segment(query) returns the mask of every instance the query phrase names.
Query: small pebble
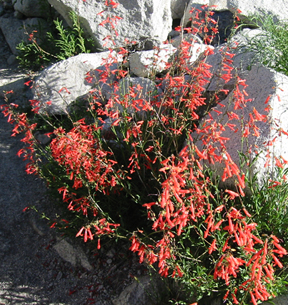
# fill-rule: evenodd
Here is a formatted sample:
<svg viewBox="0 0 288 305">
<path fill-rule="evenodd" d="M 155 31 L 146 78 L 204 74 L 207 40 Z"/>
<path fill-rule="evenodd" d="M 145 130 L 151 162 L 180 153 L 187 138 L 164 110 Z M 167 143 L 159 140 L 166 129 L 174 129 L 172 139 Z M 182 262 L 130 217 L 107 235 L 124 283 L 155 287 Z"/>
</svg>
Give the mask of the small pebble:
<svg viewBox="0 0 288 305">
<path fill-rule="evenodd" d="M 61 271 L 57 274 L 56 281 L 59 281 L 62 277 L 62 272 Z"/>
<path fill-rule="evenodd" d="M 108 263 L 106 264 L 111 264 L 112 263 L 112 259 L 108 259 L 106 262 Z"/>
</svg>

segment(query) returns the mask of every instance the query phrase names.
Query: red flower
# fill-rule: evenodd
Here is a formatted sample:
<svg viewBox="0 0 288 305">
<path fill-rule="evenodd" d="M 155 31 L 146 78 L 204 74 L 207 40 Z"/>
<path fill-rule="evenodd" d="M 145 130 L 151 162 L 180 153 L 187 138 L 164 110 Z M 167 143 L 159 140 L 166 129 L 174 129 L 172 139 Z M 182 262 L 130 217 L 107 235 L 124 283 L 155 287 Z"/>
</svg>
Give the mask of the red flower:
<svg viewBox="0 0 288 305">
<path fill-rule="evenodd" d="M 216 244 L 216 239 L 214 239 L 211 245 L 210 245 L 208 253 L 210 254 L 217 249 Z"/>
</svg>

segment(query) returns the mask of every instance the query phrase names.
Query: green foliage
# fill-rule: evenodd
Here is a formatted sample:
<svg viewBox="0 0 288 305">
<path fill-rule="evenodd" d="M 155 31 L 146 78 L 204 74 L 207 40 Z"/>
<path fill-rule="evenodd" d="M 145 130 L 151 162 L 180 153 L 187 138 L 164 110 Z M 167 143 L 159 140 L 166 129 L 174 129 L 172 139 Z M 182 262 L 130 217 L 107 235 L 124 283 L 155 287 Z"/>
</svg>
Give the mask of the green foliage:
<svg viewBox="0 0 288 305">
<path fill-rule="evenodd" d="M 68 58 L 81 53 L 88 53 L 91 51 L 88 49 L 89 43 L 92 44 L 92 39 L 85 39 L 84 36 L 83 30 L 80 25 L 79 18 L 72 10 L 69 14 L 72 22 L 72 29 L 65 29 L 63 26 L 62 21 L 58 20 L 58 19 L 54 21 L 55 27 L 58 32 L 58 38 L 55 39 L 51 33 L 47 33 L 49 41 L 53 42 L 58 50 L 58 51 L 55 55 L 59 61 Z"/>
<path fill-rule="evenodd" d="M 227 207 L 233 207 L 239 209 L 244 206 L 248 209 L 257 225 L 257 231 L 261 233 L 261 237 L 267 237 L 272 234 L 276 236 L 281 236 L 281 246 L 288 250 L 288 220 L 287 216 L 288 204 L 288 184 L 283 178 L 288 173 L 288 169 L 284 170 L 278 169 L 278 174 L 273 181 L 267 178 L 260 187 L 257 181 L 257 174 L 252 177 L 246 176 L 247 185 L 251 191 L 249 195 L 239 198 L 235 202 L 225 197 L 224 190 L 218 187 L 218 183 L 211 185 L 211 192 L 213 192 L 215 200 L 211 204 L 214 208 L 224 203 Z M 189 304 L 193 298 L 197 299 L 199 305 L 209 304 L 220 296 L 222 299 L 227 289 L 225 283 L 220 281 L 215 284 L 213 277 L 214 266 L 220 255 L 218 254 L 207 257 L 207 250 L 209 243 L 203 237 L 205 229 L 205 220 L 201 223 L 186 227 L 177 244 L 179 255 L 178 263 L 184 275 L 176 280 L 178 283 L 178 292 L 180 296 L 181 303 L 176 302 L 175 304 Z M 276 272 L 274 281 L 269 284 L 269 288 L 276 295 L 280 295 L 287 292 L 288 276 L 288 261 L 287 256 L 281 258 L 284 267 Z M 242 267 L 237 277 L 231 280 L 231 286 L 239 289 L 240 284 L 248 279 L 248 270 Z M 247 292 L 241 289 L 241 294 L 236 296 L 240 304 L 247 304 Z M 216 231 L 217 238 L 220 242 L 219 248 L 221 249 L 224 245 L 226 236 L 222 232 Z M 206 174 L 212 178 L 213 174 L 208 168 Z M 234 248 L 232 251 L 234 257 L 239 249 Z M 196 226 L 199 233 L 199 235 L 192 232 Z M 235 304 L 227 300 L 229 305 Z M 217 220 L 221 220 L 220 215 Z M 220 177 L 218 177 L 218 182 L 220 181 Z"/>
<path fill-rule="evenodd" d="M 81 28 L 79 18 L 72 10 L 69 15 L 72 23 L 72 28 L 64 28 L 62 20 L 57 19 L 53 21 L 54 28 L 51 32 L 47 32 L 46 37 L 39 45 L 32 31 L 32 33 L 29 38 L 30 42 L 26 43 L 22 41 L 17 47 L 19 54 L 17 57 L 20 66 L 27 69 L 37 70 L 46 66 L 51 62 L 59 61 L 83 53 L 90 53 L 90 50 L 93 45 L 92 39 L 86 39 L 84 36 L 83 29 Z"/>
<path fill-rule="evenodd" d="M 252 28 L 258 28 L 262 32 L 251 38 L 248 37 L 247 50 L 253 52 L 254 54 L 253 62 L 259 62 L 266 66 L 271 68 L 278 72 L 288 75 L 288 68 L 287 64 L 288 58 L 288 23 L 283 21 L 275 22 L 273 16 L 268 14 L 264 15 L 253 15 L 249 17 L 249 24 L 241 24 L 239 28 L 243 27 L 244 28 L 248 26 Z"/>
<path fill-rule="evenodd" d="M 17 57 L 18 63 L 19 61 L 19 66 L 24 67 L 22 68 L 33 70 L 37 70 L 43 67 L 44 67 L 52 61 L 56 59 L 55 58 L 51 53 L 46 53 L 38 44 L 34 43 L 26 43 L 23 41 L 17 45 L 17 50 L 19 50 L 19 54 Z"/>
<path fill-rule="evenodd" d="M 284 247 L 288 249 L 288 217 L 284 217 L 288 214 L 288 184 L 285 177 L 287 176 L 288 168 L 284 169 L 277 169 L 278 174 L 275 180 L 268 179 L 260 186 L 256 181 L 256 175 L 251 180 L 249 186 L 252 192 L 253 193 L 245 198 L 245 204 L 253 214 L 253 216 L 258 224 L 259 228 L 263 234 L 273 234 L 282 238 Z M 282 259 L 288 264 L 287 258 Z"/>
</svg>

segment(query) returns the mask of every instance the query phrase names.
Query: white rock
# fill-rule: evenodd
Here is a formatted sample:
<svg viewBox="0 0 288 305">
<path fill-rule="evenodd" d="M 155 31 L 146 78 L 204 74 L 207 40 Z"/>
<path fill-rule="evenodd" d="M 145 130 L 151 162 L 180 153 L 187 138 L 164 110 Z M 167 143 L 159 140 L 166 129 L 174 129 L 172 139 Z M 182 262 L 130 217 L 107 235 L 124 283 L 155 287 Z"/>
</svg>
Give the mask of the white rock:
<svg viewBox="0 0 288 305">
<path fill-rule="evenodd" d="M 86 256 L 82 249 L 78 247 L 73 247 L 69 242 L 64 239 L 60 239 L 53 247 L 53 248 L 59 255 L 62 259 L 70 263 L 75 267 L 80 265 L 84 268 L 90 271 L 94 270 L 93 269 Z"/>
<path fill-rule="evenodd" d="M 182 41 L 185 41 L 191 43 L 189 44 L 199 43 L 197 44 L 202 44 L 202 40 L 198 36 L 191 34 L 184 34 L 182 35 L 179 31 L 179 35 L 178 35 L 171 40 L 171 44 L 176 48 L 179 48 Z"/>
<path fill-rule="evenodd" d="M 139 41 L 149 38 L 155 39 L 161 42 L 165 41 L 172 28 L 172 21 L 170 4 L 171 0 L 160 1 L 158 0 L 136 0 L 132 1 L 122 0 L 116 1 L 120 4 L 111 10 L 111 16 L 121 17 L 121 20 L 117 20 L 117 24 L 116 28 L 119 36 L 114 36 L 115 45 L 109 42 L 105 47 L 106 37 L 113 34 L 107 23 L 102 26 L 98 25 L 109 16 L 104 12 L 102 17 L 99 13 L 106 9 L 105 2 L 102 0 L 87 1 L 71 0 L 48 0 L 51 5 L 64 17 L 68 24 L 72 24 L 68 14 L 72 10 L 78 14 L 81 23 L 86 33 L 94 39 L 99 48 L 117 47 L 125 45 L 125 39 Z"/>
<path fill-rule="evenodd" d="M 244 89 L 248 95 L 244 99 L 252 99 L 252 102 L 247 102 L 244 108 L 235 110 L 234 105 L 233 95 L 236 89 L 230 92 L 226 99 L 210 111 L 210 116 L 205 117 L 200 126 L 207 123 L 210 127 L 211 122 L 221 123 L 224 127 L 227 123 L 236 124 L 233 131 L 227 126 L 224 131 L 221 131 L 221 137 L 230 139 L 225 144 L 227 151 L 235 163 L 239 166 L 239 151 L 245 154 L 251 162 L 259 152 L 260 154 L 251 168 L 251 175 L 258 173 L 258 182 L 261 186 L 263 179 L 272 178 L 275 173 L 275 158 L 288 160 L 288 137 L 283 134 L 278 133 L 279 129 L 288 130 L 288 122 L 287 118 L 288 104 L 288 77 L 265 67 L 257 66 L 253 66 L 250 71 L 241 72 L 241 78 L 246 80 L 248 87 Z M 254 124 L 258 127 L 259 137 L 254 136 L 255 130 L 249 126 L 250 113 L 255 117 L 253 111 L 254 107 L 261 115 L 267 115 L 268 119 L 266 122 L 257 122 Z M 209 163 L 209 166 L 218 174 L 222 176 L 225 167 L 225 163 L 216 163 L 213 165 Z M 199 140 L 200 133 L 195 132 L 193 136 L 199 148 L 203 148 L 203 141 Z M 211 141 L 209 141 L 215 149 L 218 155 L 223 155 L 219 143 Z M 231 112 L 236 113 L 240 119 L 235 119 L 229 120 L 227 113 Z M 250 133 L 247 138 L 243 139 L 242 134 L 248 126 Z M 265 165 L 267 158 L 267 153 L 270 154 L 271 161 L 267 167 Z M 233 183 L 236 177 L 226 180 L 227 185 Z M 266 112 L 267 107 L 270 107 L 270 111 Z M 266 101 L 268 96 L 270 96 L 270 100 Z M 248 169 L 245 165 L 244 172 Z"/>
<path fill-rule="evenodd" d="M 242 71 L 245 71 L 250 69 L 252 65 L 257 63 L 256 56 L 257 54 L 250 52 L 247 48 L 249 40 L 259 36 L 263 34 L 263 31 L 256 29 L 244 29 L 244 30 L 235 35 L 229 42 L 219 46 L 213 49 L 213 53 L 207 56 L 206 58 L 202 57 L 201 59 L 211 66 L 210 71 L 212 76 L 206 86 L 208 91 L 217 91 L 220 89 L 230 89 L 234 87 L 236 78 L 235 80 L 236 75 L 241 75 Z M 228 82 L 222 78 L 223 74 L 227 74 L 227 70 L 223 70 L 223 62 L 234 69 L 231 70 L 231 78 Z M 224 60 L 232 60 L 232 64 L 228 62 Z M 234 55 L 225 55 L 226 51 L 230 54 Z"/>
<path fill-rule="evenodd" d="M 246 28 L 241 31 L 240 31 L 235 35 L 234 35 L 230 41 L 230 43 L 232 47 L 234 46 L 240 48 L 246 48 L 249 41 L 258 37 L 261 39 L 261 37 L 265 37 L 265 33 L 263 30 L 259 29 L 252 29 Z"/>
<path fill-rule="evenodd" d="M 110 54 L 109 50 L 107 52 L 84 54 L 80 54 L 52 65 L 41 72 L 39 76 L 36 79 L 33 87 L 34 93 L 33 99 L 41 101 L 41 107 L 40 112 L 45 112 L 46 111 L 50 114 L 62 114 L 66 113 L 67 106 L 77 99 L 79 97 L 83 96 L 91 90 L 91 84 L 85 80 L 86 74 L 91 70 L 95 69 L 103 64 L 103 60 L 107 59 Z M 51 105 L 46 104 L 51 101 Z"/>
<path fill-rule="evenodd" d="M 141 51 L 133 53 L 128 58 L 130 66 L 130 71 L 137 76 L 142 77 L 148 77 L 149 75 L 161 72 L 166 69 L 166 65 L 172 58 L 176 51 L 176 49 L 170 44 L 162 44 L 157 49 L 146 51 Z"/>
</svg>

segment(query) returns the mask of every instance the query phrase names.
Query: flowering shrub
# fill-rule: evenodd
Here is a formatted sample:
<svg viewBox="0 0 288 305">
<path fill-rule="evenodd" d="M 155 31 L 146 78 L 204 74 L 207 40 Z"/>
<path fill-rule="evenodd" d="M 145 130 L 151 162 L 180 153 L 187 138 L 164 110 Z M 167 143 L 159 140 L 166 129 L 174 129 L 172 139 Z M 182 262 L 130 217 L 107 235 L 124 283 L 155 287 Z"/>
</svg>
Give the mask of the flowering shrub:
<svg viewBox="0 0 288 305">
<path fill-rule="evenodd" d="M 9 122 L 15 124 L 12 136 L 24 131 L 25 137 L 21 140 L 28 145 L 18 153 L 29 161 L 26 171 L 30 174 L 37 174 L 47 180 L 49 186 L 57 190 L 70 211 L 83 216 L 76 235 L 85 241 L 96 239 L 98 250 L 104 237 L 129 239 L 131 243 L 130 250 L 138 254 L 140 261 L 156 267 L 162 277 L 171 277 L 178 281 L 187 301 L 200 301 L 210 295 L 223 297 L 230 304 L 257 304 L 258 300 L 264 301 L 278 293 L 287 273 L 278 273 L 284 267 L 281 261 L 287 254 L 287 236 L 285 220 L 267 224 L 262 213 L 268 203 L 270 216 L 277 218 L 286 211 L 286 192 L 280 194 L 286 187 L 286 176 L 282 172 L 278 181 L 272 181 L 261 189 L 263 196 L 260 203 L 258 194 L 251 184 L 252 195 L 244 196 L 247 175 L 225 149 L 229 139 L 221 135 L 227 129 L 236 127 L 230 122 L 235 119 L 242 120 L 242 130 L 235 130 L 245 138 L 252 131 L 250 136 L 259 137 L 257 123 L 267 119 L 266 114 L 259 114 L 256 109 L 248 115 L 248 122 L 239 115 L 251 100 L 246 99 L 246 81 L 233 76 L 233 52 L 227 47 L 222 49 L 222 79 L 226 82 L 235 77 L 232 103 L 234 111 L 223 113 L 226 120 L 217 121 L 207 114 L 215 102 L 204 97 L 205 87 L 211 77 L 210 68 L 204 58 L 213 53 L 213 48 L 207 48 L 203 55 L 204 59 L 189 65 L 189 49 L 193 44 L 183 41 L 180 47 L 181 52 L 166 67 L 166 72 L 153 77 L 157 87 L 146 95 L 141 94 L 141 85 L 128 87 L 123 95 L 118 81 L 127 77 L 127 70 L 121 68 L 111 71 L 110 67 L 117 61 L 109 58 L 103 62 L 107 71 L 100 71 L 100 79 L 94 79 L 92 74 L 88 73 L 86 80 L 96 82 L 84 113 L 67 112 L 67 117 L 60 120 L 39 111 L 40 101 L 31 100 L 34 116 L 16 112 L 17 105 L 7 103 L 1 107 Z M 200 31 L 205 34 L 204 41 L 209 44 L 217 30 L 215 21 L 209 17 L 212 13 L 209 9 L 203 20 L 197 20 L 197 10 L 191 28 L 183 29 L 194 34 Z M 107 10 L 100 13 L 107 18 L 100 25 L 111 26 L 111 33 L 117 34 L 113 21 L 121 20 L 111 14 L 118 4 L 113 1 L 106 1 Z M 43 147 L 35 138 L 35 131 L 44 129 L 51 138 L 50 144 Z M 99 88 L 103 82 L 111 86 L 111 94 L 108 101 L 104 104 Z M 209 169 L 208 164 L 223 164 L 223 175 L 218 177 Z M 221 188 L 220 183 L 228 179 L 236 182 L 232 188 Z M 220 89 L 214 96 L 216 103 L 220 103 L 219 96 L 228 93 Z M 117 82 L 108 84 L 109 72 L 117 76 Z M 122 47 L 120 52 L 124 59 L 128 51 Z M 210 33 L 207 24 L 215 24 Z M 280 171 L 285 166 L 278 160 Z M 199 146 L 199 142 L 204 144 L 204 148 Z"/>
</svg>

